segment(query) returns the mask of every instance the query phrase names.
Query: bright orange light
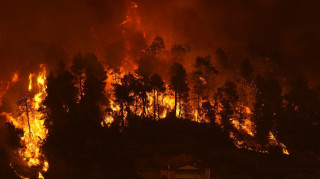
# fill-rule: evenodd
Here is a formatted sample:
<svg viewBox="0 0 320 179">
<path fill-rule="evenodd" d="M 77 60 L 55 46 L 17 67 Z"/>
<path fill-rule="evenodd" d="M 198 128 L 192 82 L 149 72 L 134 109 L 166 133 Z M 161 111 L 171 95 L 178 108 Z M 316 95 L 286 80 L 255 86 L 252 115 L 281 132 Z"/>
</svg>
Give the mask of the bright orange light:
<svg viewBox="0 0 320 179">
<path fill-rule="evenodd" d="M 38 110 L 46 96 L 46 86 L 45 82 L 46 78 L 46 68 L 43 66 L 41 66 L 42 70 L 38 75 L 37 80 L 38 84 L 38 88 L 33 88 L 32 83 L 33 74 L 29 74 L 29 82 L 28 91 L 35 90 L 38 92 L 34 94 L 32 98 L 26 100 L 26 105 L 30 106 L 28 110 L 23 109 L 20 107 L 21 114 L 17 116 L 10 113 L 1 112 L 1 115 L 5 116 L 7 120 L 11 123 L 17 128 L 22 130 L 24 134 L 21 138 L 20 142 L 23 147 L 16 152 L 19 157 L 30 167 L 35 167 L 42 166 L 42 172 L 46 172 L 48 170 L 49 164 L 45 157 L 41 152 L 41 148 L 47 136 L 48 131 L 45 127 L 44 122 L 45 115 Z M 43 178 L 42 173 L 39 171 L 38 178 Z M 18 79 L 17 78 L 14 74 L 14 79 Z"/>
</svg>

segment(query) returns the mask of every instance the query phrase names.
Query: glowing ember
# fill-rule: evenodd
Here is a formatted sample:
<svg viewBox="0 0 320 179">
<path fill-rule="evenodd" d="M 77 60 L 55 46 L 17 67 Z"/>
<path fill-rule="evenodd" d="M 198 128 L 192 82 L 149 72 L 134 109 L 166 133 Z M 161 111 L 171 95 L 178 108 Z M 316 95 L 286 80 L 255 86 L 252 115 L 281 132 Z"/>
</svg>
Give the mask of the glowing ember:
<svg viewBox="0 0 320 179">
<path fill-rule="evenodd" d="M 283 155 L 284 154 L 289 155 L 289 151 L 287 150 L 285 145 L 277 140 L 271 131 L 269 131 L 269 136 L 270 144 L 276 146 L 277 146 L 277 145 L 281 147 Z"/>
</svg>

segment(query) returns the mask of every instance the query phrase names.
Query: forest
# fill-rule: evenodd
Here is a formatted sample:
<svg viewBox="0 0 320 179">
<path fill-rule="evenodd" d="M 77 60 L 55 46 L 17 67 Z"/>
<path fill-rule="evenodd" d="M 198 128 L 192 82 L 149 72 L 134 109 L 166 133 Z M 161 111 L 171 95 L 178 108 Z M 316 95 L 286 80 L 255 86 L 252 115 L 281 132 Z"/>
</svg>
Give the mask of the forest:
<svg viewBox="0 0 320 179">
<path fill-rule="evenodd" d="M 19 162 L 11 162 L 8 156 L 1 164 L 2 173 L 7 173 L 7 177 L 14 176 L 11 167 L 24 177 L 37 178 L 39 173 L 49 163 L 49 169 L 43 176 L 50 178 L 141 178 L 141 172 L 152 171 L 156 173 L 170 163 L 178 165 L 180 161 L 200 162 L 202 166 L 210 166 L 215 177 L 227 177 L 240 176 L 245 177 L 282 176 L 291 177 L 302 176 L 309 177 L 317 175 L 319 162 L 316 158 L 319 154 L 320 121 L 319 114 L 320 101 L 318 89 L 311 88 L 303 75 L 297 75 L 284 89 L 279 81 L 280 72 L 275 67 L 281 68 L 279 62 L 270 60 L 272 64 L 272 71 L 263 74 L 251 64 L 251 60 L 245 58 L 238 66 L 229 61 L 226 52 L 220 48 L 215 51 L 219 68 L 213 65 L 211 56 L 202 57 L 198 56 L 192 65 L 192 70 L 188 73 L 183 65 L 179 62 L 190 49 L 182 45 L 174 45 L 169 52 L 173 62 L 167 72 L 159 74 L 156 66 L 162 66 L 161 55 L 166 47 L 162 37 L 156 37 L 151 45 L 142 52 L 135 71 L 123 73 L 121 68 L 106 68 L 94 54 L 79 54 L 73 57 L 72 64 L 69 69 L 61 60 L 57 69 L 43 74 L 46 79 L 45 94 L 39 108 L 31 104 L 37 99 L 30 85 L 28 93 L 19 98 L 17 103 L 19 114 L 29 125 L 25 135 L 35 135 L 29 120 L 40 120 L 31 118 L 35 110 L 44 115 L 41 119 L 47 131 L 46 138 L 40 146 L 42 154 L 38 156 L 25 156 L 29 161 L 34 157 L 39 159 L 38 166 L 26 167 Z M 8 140 L 12 148 L 18 148 L 22 145 L 19 141 L 19 136 L 23 135 L 23 129 L 15 128 L 13 121 L 6 123 Z M 231 79 L 227 79 L 221 86 L 217 86 L 216 78 L 226 74 L 221 70 L 230 71 Z M 183 159 L 169 159 L 183 154 Z M 2 103 L 6 103 L 5 96 Z"/>
<path fill-rule="evenodd" d="M 313 19 L 314 6 L 288 1 L 283 2 L 263 0 L 243 2 L 233 1 L 227 2 L 199 0 L 152 2 L 140 0 L 106 1 L 108 0 L 82 1 L 77 4 L 69 2 L 22 2 L 17 6 L 8 2 L 0 10 L 12 16 L 5 18 L 1 39 L 5 45 L 0 44 L 0 178 L 22 178 L 26 179 L 65 178 L 153 179 L 160 178 L 161 170 L 177 169 L 182 166 L 191 166 L 209 170 L 212 178 L 320 178 L 320 86 L 317 66 L 319 62 L 319 34 L 314 24 L 320 21 Z M 293 5 L 298 15 L 293 19 L 285 13 L 292 11 L 287 4 Z M 303 29 L 305 23 L 314 28 Z"/>
</svg>

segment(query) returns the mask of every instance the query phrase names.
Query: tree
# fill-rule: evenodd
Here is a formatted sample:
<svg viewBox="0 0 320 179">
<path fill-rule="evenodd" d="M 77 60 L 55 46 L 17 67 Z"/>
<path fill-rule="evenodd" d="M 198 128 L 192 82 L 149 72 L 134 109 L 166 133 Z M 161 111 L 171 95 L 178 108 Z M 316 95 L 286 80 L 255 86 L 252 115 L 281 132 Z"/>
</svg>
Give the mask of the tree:
<svg viewBox="0 0 320 179">
<path fill-rule="evenodd" d="M 150 85 L 150 78 L 152 70 L 152 65 L 150 61 L 147 60 L 149 59 L 142 59 L 139 61 L 139 65 L 138 68 L 135 72 L 136 76 L 137 74 L 138 85 L 138 89 L 139 95 L 142 101 L 143 110 L 142 113 L 142 117 L 145 117 L 146 115 L 146 110 L 149 103 L 147 93 L 152 91 L 152 89 Z"/>
<path fill-rule="evenodd" d="M 34 110 L 32 106 L 32 101 L 34 100 L 32 95 L 30 94 L 22 96 L 18 101 L 17 104 L 19 108 L 19 115 L 22 115 L 24 112 L 26 115 L 28 126 L 29 132 L 31 135 L 32 131 L 31 133 L 30 118 L 30 114 L 34 112 Z"/>
<path fill-rule="evenodd" d="M 212 87 L 213 75 L 219 74 L 215 67 L 211 64 L 211 58 L 212 57 L 208 56 L 206 57 L 197 57 L 194 65 L 195 69 L 192 74 L 194 84 L 193 89 L 195 93 L 197 96 L 197 114 L 198 112 L 197 119 L 198 122 L 198 116 L 200 116 L 200 107 L 201 101 L 204 96 L 204 92 L 206 91 L 206 99 L 209 99 L 209 92 Z"/>
<path fill-rule="evenodd" d="M 159 115 L 160 117 L 159 103 L 159 99 L 158 101 L 159 94 L 160 92 L 164 92 L 166 89 L 164 85 L 166 83 L 162 80 L 161 76 L 156 73 L 152 75 L 150 79 L 150 84 L 153 89 L 154 95 L 153 97 L 154 101 L 153 99 L 154 107 L 153 105 L 154 111 L 154 121 L 156 117 L 156 105 L 157 103 L 158 112 L 157 110 L 158 115 L 158 119 L 160 118 Z M 157 97 L 156 95 L 157 93 Z"/>
<path fill-rule="evenodd" d="M 67 120 L 65 115 L 74 109 L 76 103 L 77 95 L 77 89 L 74 84 L 75 78 L 69 71 L 65 69 L 65 64 L 61 61 L 59 65 L 59 69 L 55 73 L 51 72 L 47 78 L 47 87 L 46 89 L 47 95 L 43 103 L 47 108 L 48 117 L 46 121 L 47 128 L 51 128 L 53 124 L 53 126 L 61 126 L 67 122 L 62 120 Z"/>
<path fill-rule="evenodd" d="M 120 114 L 123 128 L 124 126 L 124 106 L 128 103 L 134 100 L 129 96 L 129 88 L 128 90 L 125 86 L 118 84 L 114 84 L 114 88 L 115 102 L 119 104 L 120 106 Z"/>
<path fill-rule="evenodd" d="M 244 59 L 241 65 L 240 69 L 240 73 L 244 80 L 244 81 L 248 83 L 252 81 L 253 75 L 253 68 L 251 64 L 250 59 Z"/>
<path fill-rule="evenodd" d="M 83 96 L 83 83 L 84 74 L 86 69 L 87 63 L 87 61 L 80 53 L 75 56 L 74 55 L 73 61 L 73 65 L 71 67 L 71 71 L 78 76 L 78 85 L 77 85 L 79 89 L 79 96 L 81 100 Z"/>
<path fill-rule="evenodd" d="M 179 108 L 180 108 L 179 112 L 179 116 L 180 118 L 181 110 L 181 99 L 187 99 L 189 94 L 188 93 L 189 89 L 188 87 L 187 80 L 186 75 L 187 77 L 186 71 L 181 64 L 175 63 L 171 66 L 170 72 L 171 76 L 170 83 L 170 89 L 174 91 L 175 95 L 175 104 L 174 111 L 176 116 L 176 113 L 178 100 L 179 102 Z"/>
<path fill-rule="evenodd" d="M 223 49 L 222 48 L 218 48 L 216 51 L 216 56 L 218 59 L 221 65 L 225 68 L 229 66 L 229 59 L 227 55 Z"/>
<path fill-rule="evenodd" d="M 234 130 L 232 129 L 234 129 L 232 124 L 230 120 L 234 115 L 236 111 L 236 108 L 239 97 L 237 93 L 237 88 L 236 84 L 230 81 L 227 81 L 222 88 L 218 88 L 218 94 L 217 92 L 218 98 L 218 99 L 223 107 L 222 111 L 220 112 L 221 120 L 222 123 L 225 130 L 229 132 Z"/>
<path fill-rule="evenodd" d="M 268 79 L 267 80 L 260 76 L 257 76 L 255 84 L 256 84 L 256 101 L 254 104 L 254 118 L 256 126 L 256 137 L 258 141 L 261 145 L 265 145 L 268 141 L 269 137 L 269 131 L 273 132 L 275 135 L 275 128 L 276 122 L 281 120 L 282 116 L 282 90 L 276 79 L 272 78 Z"/>
<path fill-rule="evenodd" d="M 289 149 L 294 152 L 304 152 L 310 150 L 315 152 L 319 152 L 319 132 L 320 116 L 319 112 L 320 104 L 320 100 L 318 95 L 313 89 L 309 87 L 307 79 L 303 75 L 299 75 L 290 82 L 290 88 L 289 92 L 285 96 L 286 105 L 285 107 L 286 111 L 285 116 L 279 123 L 278 127 L 280 139 L 283 140 Z"/>
<path fill-rule="evenodd" d="M 165 46 L 163 38 L 159 37 L 160 36 L 156 36 L 151 45 L 150 48 L 151 53 L 156 55 L 157 53 L 159 57 L 158 58 L 160 61 L 160 55 L 161 51 L 165 49 Z"/>
<path fill-rule="evenodd" d="M 190 50 L 189 47 L 182 45 L 178 44 L 174 44 L 172 48 L 171 49 L 171 55 L 173 56 L 173 60 L 178 63 L 182 63 L 183 60 L 187 53 L 191 51 Z"/>
<path fill-rule="evenodd" d="M 79 120 L 73 120 L 72 116 L 77 115 L 77 111 L 76 107 L 78 94 L 78 90 L 75 86 L 76 77 L 73 76 L 70 71 L 65 69 L 65 65 L 61 60 L 57 71 L 51 72 L 47 78 L 47 87 L 46 89 L 47 95 L 42 104 L 47 107 L 45 109 L 46 115 L 45 124 L 48 130 L 48 136 L 44 145 L 43 149 L 50 163 L 50 168 L 48 175 L 53 174 L 54 176 L 54 172 L 63 170 L 59 162 L 63 161 L 61 160 L 71 159 L 72 154 L 71 156 L 70 152 L 74 152 L 78 150 L 79 144 L 75 139 L 79 132 L 78 124 Z M 69 148 L 68 152 L 65 151 L 65 147 Z"/>
<path fill-rule="evenodd" d="M 134 96 L 131 94 L 134 92 L 134 88 L 136 81 L 135 77 L 130 73 L 128 74 L 126 74 L 121 80 L 121 84 L 113 84 L 114 88 L 113 90 L 115 98 L 115 102 L 119 104 L 120 108 L 120 113 L 122 124 L 123 128 L 124 126 L 124 108 L 126 107 L 127 114 L 128 113 L 130 113 L 130 106 L 133 102 L 134 100 Z"/>
<path fill-rule="evenodd" d="M 213 105 L 208 101 L 204 101 L 202 104 L 202 110 L 205 115 L 206 118 L 209 119 L 211 127 L 212 126 L 216 126 L 215 123 L 216 117 L 216 113 Z"/>
<path fill-rule="evenodd" d="M 105 88 L 107 76 L 107 72 L 104 69 L 103 65 L 98 61 L 97 57 L 93 54 L 86 54 L 85 57 L 87 64 L 85 72 L 86 76 L 86 79 L 84 83 L 84 94 L 82 102 L 83 108 L 84 106 L 84 111 L 86 111 L 86 115 L 88 115 L 88 118 L 91 118 L 95 120 L 91 123 L 94 124 L 94 122 L 96 127 L 100 126 L 100 124 L 104 119 L 105 114 L 104 113 L 105 111 L 101 109 L 108 107 L 108 102 L 105 93 Z"/>
</svg>

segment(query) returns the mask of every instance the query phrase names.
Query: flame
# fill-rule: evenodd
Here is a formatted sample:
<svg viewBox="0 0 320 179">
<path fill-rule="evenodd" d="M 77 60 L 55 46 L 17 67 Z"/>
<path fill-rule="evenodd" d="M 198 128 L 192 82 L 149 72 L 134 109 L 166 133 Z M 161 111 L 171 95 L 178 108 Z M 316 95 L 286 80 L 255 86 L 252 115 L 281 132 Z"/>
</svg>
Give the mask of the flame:
<svg viewBox="0 0 320 179">
<path fill-rule="evenodd" d="M 237 130 L 242 131 L 243 131 L 247 134 L 253 137 L 255 133 L 254 124 L 249 117 L 251 114 L 251 109 L 249 107 L 242 105 L 236 109 L 241 113 L 241 112 L 244 113 L 245 119 L 242 119 L 243 121 L 241 124 L 240 121 L 236 119 L 231 118 L 231 122 Z"/>
<path fill-rule="evenodd" d="M 32 89 L 32 80 L 33 74 L 30 73 L 29 76 L 29 85 L 28 90 L 31 91 Z"/>
<path fill-rule="evenodd" d="M 13 85 L 18 82 L 19 78 L 19 75 L 17 71 L 13 74 L 11 81 L 8 81 L 6 85 L 5 85 L 3 81 L 0 81 L 0 107 L 2 104 L 2 98 L 6 93 L 9 88 Z"/>
<path fill-rule="evenodd" d="M 282 151 L 283 154 L 288 155 L 290 154 L 288 150 L 287 150 L 285 145 L 277 140 L 273 133 L 270 131 L 269 132 L 269 140 L 271 145 L 277 146 L 277 145 L 281 147 Z"/>
<path fill-rule="evenodd" d="M 127 12 L 126 19 L 121 24 L 123 27 L 123 34 L 125 41 L 125 56 L 120 67 L 120 71 L 117 75 L 117 78 L 112 77 L 113 71 L 112 69 L 107 79 L 106 91 L 110 96 L 110 108 L 112 109 L 112 113 L 108 113 L 101 124 L 103 127 L 108 126 L 114 121 L 114 114 L 120 114 L 120 106 L 114 102 L 115 97 L 113 95 L 112 84 L 117 83 L 121 84 L 120 78 L 129 72 L 132 73 L 139 67 L 135 60 L 137 57 L 132 56 L 128 53 L 134 44 L 130 43 L 130 38 L 128 38 L 130 32 L 139 31 L 143 33 L 145 38 L 145 33 L 141 27 L 141 19 L 138 14 L 137 10 L 139 5 L 131 0 Z M 237 104 L 235 115 L 229 119 L 237 131 L 245 136 L 243 140 L 239 140 L 235 133 L 230 132 L 230 137 L 234 142 L 237 147 L 255 151 L 262 153 L 269 153 L 265 146 L 261 146 L 254 141 L 254 139 L 256 132 L 255 125 L 252 119 L 252 113 L 251 108 L 243 104 Z M 175 104 L 175 98 L 173 93 L 167 84 L 165 93 L 157 93 L 157 101 L 154 100 L 153 92 L 147 94 L 147 96 L 149 103 L 146 108 L 146 115 L 151 118 L 156 112 L 156 119 L 163 119 L 167 117 L 170 112 L 174 110 Z M 210 122 L 203 113 L 198 112 L 196 105 L 192 105 L 190 110 L 192 116 L 190 120 L 200 122 Z M 139 98 L 134 102 L 137 103 L 129 107 L 131 111 L 135 111 L 137 116 L 142 116 L 142 102 Z M 215 108 L 217 114 L 215 122 L 223 129 L 223 125 L 219 114 L 223 109 L 223 105 L 220 103 L 216 103 Z M 186 115 L 182 107 L 184 101 L 177 101 L 177 105 L 176 116 L 184 118 Z M 278 145 L 283 149 L 283 153 L 288 155 L 289 153 L 283 143 L 279 142 L 274 138 L 270 138 L 270 145 Z M 200 77 L 200 81 L 206 86 L 207 82 L 205 78 Z M 124 114 L 125 119 L 127 115 L 125 109 Z M 136 105 L 138 106 L 138 110 L 136 111 Z M 156 106 L 156 110 L 152 109 Z"/>
<path fill-rule="evenodd" d="M 137 16 L 136 9 L 138 8 L 138 4 L 136 2 L 132 1 L 131 0 L 129 7 L 127 11 L 126 19 L 121 23 L 121 25 L 125 25 L 129 23 L 137 23 L 135 24 L 140 25 L 140 18 L 141 17 Z"/>
<path fill-rule="evenodd" d="M 20 116 L 9 113 L 2 112 L 1 115 L 5 116 L 7 120 L 15 126 L 15 128 L 23 130 L 23 135 L 20 139 L 20 142 L 23 147 L 16 151 L 17 155 L 30 167 L 42 167 L 42 171 L 38 173 L 38 178 L 44 178 L 41 172 L 45 172 L 49 169 L 49 164 L 45 157 L 41 152 L 41 148 L 47 136 L 48 131 L 45 127 L 44 122 L 45 115 L 39 111 L 39 107 L 45 107 L 41 105 L 42 102 L 46 96 L 46 83 L 45 85 L 46 77 L 46 68 L 41 64 L 42 71 L 39 73 L 37 78 L 38 88 L 33 87 L 32 79 L 35 74 L 29 74 L 29 85 L 27 89 L 30 93 L 34 91 L 35 93 L 31 98 L 27 98 L 25 103 L 29 106 L 30 110 L 26 110 L 21 106 L 18 107 L 21 112 Z M 14 75 L 14 82 L 18 78 Z"/>
<path fill-rule="evenodd" d="M 15 83 L 19 80 L 19 77 L 18 72 L 15 72 L 13 76 L 11 81 L 13 85 Z"/>
<path fill-rule="evenodd" d="M 248 141 L 239 140 L 236 135 L 232 132 L 230 132 L 230 137 L 234 142 L 235 146 L 239 148 L 244 148 L 249 150 L 253 150 L 257 152 L 264 153 L 269 153 L 267 149 L 265 149 L 271 146 L 279 146 L 281 149 L 283 154 L 288 155 L 289 155 L 289 151 L 287 150 L 285 145 L 281 142 L 279 142 L 271 131 L 269 131 L 269 142 L 266 146 L 262 146 L 256 143 L 252 143 Z M 237 108 L 238 111 L 243 112 L 245 117 L 246 117 L 242 123 L 236 118 L 230 118 L 231 122 L 237 130 L 241 132 L 242 131 L 249 135 L 249 136 L 254 137 L 256 133 L 255 129 L 255 125 L 250 118 L 251 113 L 252 113 L 250 108 L 246 106 L 240 105 L 241 106 Z"/>
</svg>

